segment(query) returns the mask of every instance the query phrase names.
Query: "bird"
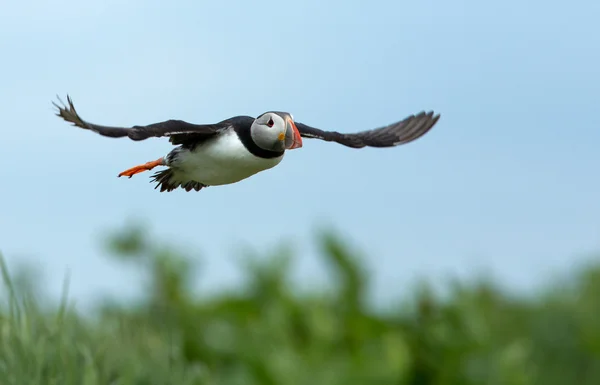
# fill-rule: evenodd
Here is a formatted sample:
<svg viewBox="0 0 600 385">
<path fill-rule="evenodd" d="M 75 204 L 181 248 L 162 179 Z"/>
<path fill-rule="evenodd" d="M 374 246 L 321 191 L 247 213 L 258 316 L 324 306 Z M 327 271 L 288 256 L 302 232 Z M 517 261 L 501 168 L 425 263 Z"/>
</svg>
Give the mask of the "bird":
<svg viewBox="0 0 600 385">
<path fill-rule="evenodd" d="M 161 166 L 166 168 L 153 174 L 150 181 L 161 192 L 170 192 L 180 188 L 188 192 L 201 190 L 207 187 L 233 184 L 276 166 L 282 161 L 286 151 L 303 148 L 303 138 L 314 139 L 337 143 L 350 148 L 358 149 L 366 147 L 383 148 L 393 147 L 411 142 L 425 135 L 439 120 L 440 114 L 422 111 L 391 124 L 368 130 L 352 133 L 343 133 L 325 130 L 295 121 L 291 113 L 279 111 L 266 111 L 255 118 L 245 115 L 235 116 L 215 123 L 195 124 L 183 120 L 171 119 L 151 124 L 126 127 L 98 125 L 82 119 L 76 110 L 71 98 L 67 93 L 67 105 L 57 96 L 60 105 L 53 101 L 57 116 L 77 127 L 91 131 L 102 136 L 114 138 L 128 138 L 134 141 L 140 141 L 153 137 L 168 137 L 171 144 L 176 147 L 160 158 L 133 167 L 119 173 L 117 177 L 129 177 Z"/>
</svg>

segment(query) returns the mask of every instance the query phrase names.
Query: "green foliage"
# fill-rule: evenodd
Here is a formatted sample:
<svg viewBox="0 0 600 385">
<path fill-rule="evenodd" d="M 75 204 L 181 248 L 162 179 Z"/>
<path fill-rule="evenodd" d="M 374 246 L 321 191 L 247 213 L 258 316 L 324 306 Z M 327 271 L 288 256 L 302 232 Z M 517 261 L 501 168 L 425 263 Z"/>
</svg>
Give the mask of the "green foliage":
<svg viewBox="0 0 600 385">
<path fill-rule="evenodd" d="M 452 384 L 527 385 L 600 384 L 600 269 L 589 266 L 580 274 L 533 299 L 514 298 L 488 283 L 468 286 L 456 283 L 442 300 L 426 285 L 413 293 L 407 304 L 386 312 L 371 310 L 367 294 L 369 276 L 357 256 L 337 237 L 327 234 L 320 239 L 322 257 L 331 270 L 332 288 L 324 292 L 299 294 L 290 284 L 292 253 L 284 249 L 269 259 L 244 259 L 245 282 L 241 289 L 208 296 L 195 294 L 191 288 L 194 277 L 192 260 L 172 248 L 151 242 L 143 230 L 135 228 L 109 238 L 109 250 L 124 263 L 134 263 L 149 276 L 147 295 L 135 305 L 105 304 L 96 316 L 81 315 L 64 299 L 57 309 L 44 307 L 32 286 L 15 284 L 3 263 L 2 268 L 8 301 L 0 316 L 0 385 L 44 384 L 77 385 L 245 384 L 285 385 L 340 384 L 448 385 Z"/>
</svg>

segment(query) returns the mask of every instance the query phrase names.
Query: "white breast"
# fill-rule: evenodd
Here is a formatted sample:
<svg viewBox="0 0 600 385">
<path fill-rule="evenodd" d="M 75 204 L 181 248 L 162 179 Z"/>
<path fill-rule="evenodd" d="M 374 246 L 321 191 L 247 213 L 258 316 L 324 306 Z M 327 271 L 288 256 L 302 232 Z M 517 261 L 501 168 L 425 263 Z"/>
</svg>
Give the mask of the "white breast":
<svg viewBox="0 0 600 385">
<path fill-rule="evenodd" d="M 244 146 L 232 129 L 215 140 L 211 140 L 199 145 L 192 152 L 183 151 L 178 154 L 176 162 L 172 166 L 176 179 L 183 181 L 193 180 L 209 186 L 221 185 L 234 183 L 249 177 L 259 172 L 272 168 L 281 162 L 283 155 L 277 158 L 265 159 L 252 155 Z"/>
</svg>

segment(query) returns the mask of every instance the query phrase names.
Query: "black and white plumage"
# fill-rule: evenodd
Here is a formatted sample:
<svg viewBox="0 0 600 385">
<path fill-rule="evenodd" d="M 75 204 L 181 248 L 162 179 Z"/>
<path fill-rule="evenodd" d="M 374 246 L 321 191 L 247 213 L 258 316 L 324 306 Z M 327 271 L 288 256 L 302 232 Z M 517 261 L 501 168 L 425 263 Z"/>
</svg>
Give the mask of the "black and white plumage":
<svg viewBox="0 0 600 385">
<path fill-rule="evenodd" d="M 338 143 L 351 148 L 376 147 L 380 148 L 396 146 L 414 141 L 428 132 L 440 118 L 439 114 L 421 112 L 389 125 L 371 130 L 346 134 L 333 131 L 326 131 L 294 121 L 292 115 L 286 112 L 271 111 L 266 112 L 255 118 L 248 116 L 237 116 L 212 124 L 194 124 L 179 120 L 169 120 L 147 125 L 138 125 L 131 127 L 118 127 L 98 125 L 83 120 L 76 111 L 71 98 L 67 95 L 67 105 L 61 102 L 62 106 L 54 103 L 58 116 L 78 127 L 90 130 L 103 136 L 116 138 L 127 137 L 132 140 L 139 141 L 154 137 L 169 137 L 169 141 L 177 147 L 163 157 L 122 172 L 119 176 L 130 176 L 160 166 L 169 167 L 154 174 L 152 180 L 161 191 L 172 191 L 180 187 L 187 191 L 198 191 L 204 187 L 236 183 L 257 173 L 274 167 L 280 163 L 284 156 L 285 151 L 302 147 L 302 138 L 311 138 Z"/>
</svg>

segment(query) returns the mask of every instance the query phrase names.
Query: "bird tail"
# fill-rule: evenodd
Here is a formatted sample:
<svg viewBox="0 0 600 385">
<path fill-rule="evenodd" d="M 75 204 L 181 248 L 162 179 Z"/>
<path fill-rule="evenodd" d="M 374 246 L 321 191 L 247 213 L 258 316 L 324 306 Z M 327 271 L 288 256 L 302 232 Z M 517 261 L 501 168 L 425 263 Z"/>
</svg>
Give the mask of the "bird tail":
<svg viewBox="0 0 600 385">
<path fill-rule="evenodd" d="M 170 192 L 180 187 L 188 192 L 192 190 L 199 191 L 203 188 L 207 186 L 195 181 L 189 181 L 182 184 L 182 182 L 175 179 L 173 170 L 169 168 L 155 173 L 152 177 L 151 183 L 157 182 L 155 189 L 160 188 L 160 193 L 165 191 Z"/>
</svg>

